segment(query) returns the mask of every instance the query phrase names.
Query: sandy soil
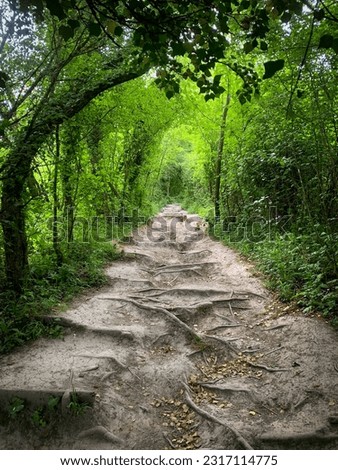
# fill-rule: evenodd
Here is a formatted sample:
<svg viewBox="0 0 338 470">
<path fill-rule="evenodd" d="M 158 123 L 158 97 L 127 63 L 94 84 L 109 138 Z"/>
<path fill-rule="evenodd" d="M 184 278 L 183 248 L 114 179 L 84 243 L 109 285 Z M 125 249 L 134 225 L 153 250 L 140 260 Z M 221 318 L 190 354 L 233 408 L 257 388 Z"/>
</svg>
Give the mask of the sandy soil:
<svg viewBox="0 0 338 470">
<path fill-rule="evenodd" d="M 0 358 L 0 449 L 6 449 L 251 449 L 338 449 L 338 334 L 319 317 L 307 317 L 296 312 L 290 306 L 276 302 L 249 265 L 233 251 L 208 237 L 203 222 L 198 216 L 189 215 L 178 206 L 170 204 L 147 226 L 138 230 L 131 241 L 123 246 L 124 257 L 108 267 L 109 285 L 80 297 L 60 319 L 66 328 L 64 338 L 53 340 L 41 339 Z M 92 405 L 85 413 L 75 416 L 70 405 L 74 391 L 79 401 Z M 52 396 L 61 398 L 57 407 L 50 406 Z M 16 408 L 18 397 L 23 406 L 21 411 Z"/>
</svg>

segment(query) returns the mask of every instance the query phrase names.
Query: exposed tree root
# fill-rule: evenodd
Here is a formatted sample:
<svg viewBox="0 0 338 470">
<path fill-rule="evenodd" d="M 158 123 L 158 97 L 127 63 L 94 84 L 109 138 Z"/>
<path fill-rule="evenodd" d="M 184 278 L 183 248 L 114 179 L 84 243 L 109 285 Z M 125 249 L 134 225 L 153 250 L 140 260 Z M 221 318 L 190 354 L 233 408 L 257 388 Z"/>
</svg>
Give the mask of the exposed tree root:
<svg viewBox="0 0 338 470">
<path fill-rule="evenodd" d="M 213 265 L 218 263 L 216 262 L 198 262 L 194 263 L 176 264 L 166 265 L 155 269 L 155 271 L 162 271 L 167 269 L 180 268 L 201 268 L 204 266 L 209 265 Z"/>
<path fill-rule="evenodd" d="M 198 275 L 202 275 L 198 272 L 198 269 L 201 269 L 201 267 L 196 267 L 192 268 L 186 267 L 188 268 L 177 268 L 169 270 L 157 271 L 153 274 L 154 277 L 159 275 L 176 273 L 187 272 L 192 272 Z"/>
<path fill-rule="evenodd" d="M 178 447 L 174 445 L 166 433 L 162 433 L 162 434 L 164 438 L 168 443 L 172 449 L 176 450 L 177 448 Z"/>
<path fill-rule="evenodd" d="M 253 392 L 247 388 L 243 387 L 237 387 L 225 385 L 215 385 L 217 384 L 199 382 L 198 384 L 203 387 L 206 388 L 213 390 L 219 391 L 224 393 L 229 392 L 236 392 L 234 393 L 241 392 L 246 393 L 255 401 L 257 401 L 257 398 L 255 397 Z"/>
<path fill-rule="evenodd" d="M 96 426 L 94 427 L 89 429 L 81 432 L 78 436 L 79 439 L 88 438 L 86 437 L 97 439 L 103 439 L 109 442 L 116 443 L 122 443 L 121 439 L 116 436 L 106 429 L 105 427 L 101 426 Z"/>
<path fill-rule="evenodd" d="M 259 436 L 258 440 L 266 442 L 270 441 L 283 443 L 292 442 L 312 441 L 319 442 L 317 441 L 324 442 L 328 442 L 338 440 L 338 434 L 323 434 L 320 429 L 317 431 L 304 433 L 276 434 L 263 434 Z"/>
<path fill-rule="evenodd" d="M 132 301 L 132 303 L 140 309 L 149 310 L 160 312 L 167 316 L 169 318 L 173 321 L 178 324 L 186 331 L 196 338 L 200 338 L 196 331 L 191 328 L 185 323 L 178 318 L 172 313 L 168 310 L 164 308 L 146 305 L 140 303 L 136 301 Z"/>
<path fill-rule="evenodd" d="M 82 370 L 79 374 L 79 377 L 85 377 L 85 374 L 89 372 L 94 371 L 99 369 L 99 365 L 95 365 L 95 366 Z"/>
<path fill-rule="evenodd" d="M 198 354 L 202 354 L 204 353 L 204 349 L 199 349 L 201 350 L 194 351 L 186 355 L 186 357 L 191 357 Z"/>
<path fill-rule="evenodd" d="M 235 328 L 241 327 L 244 325 L 240 324 L 229 324 L 227 325 L 223 325 L 217 326 L 213 328 L 206 330 L 209 332 L 216 331 L 220 329 Z"/>
<path fill-rule="evenodd" d="M 187 404 L 196 412 L 201 416 L 222 426 L 229 430 L 233 433 L 237 440 L 245 449 L 249 450 L 253 450 L 253 447 L 249 443 L 239 432 L 239 431 L 229 424 L 225 422 L 220 420 L 207 412 L 194 403 L 190 395 L 189 387 L 184 383 L 182 383 L 185 390 L 185 399 Z"/>
<path fill-rule="evenodd" d="M 223 315 L 217 314 L 219 313 L 214 313 L 214 315 L 220 318 L 229 322 L 231 322 L 228 324 L 232 325 L 231 324 L 244 326 L 243 324 L 239 323 L 231 323 L 233 322 L 233 318 L 230 319 L 230 318 Z"/>
<path fill-rule="evenodd" d="M 163 289 L 155 287 L 151 287 L 149 288 L 141 289 L 133 292 L 138 293 L 143 293 L 151 291 L 160 291 L 162 292 L 167 290 L 165 289 Z M 154 284 L 152 283 L 151 283 L 152 285 Z M 149 282 L 151 282 L 150 280 Z"/>
<path fill-rule="evenodd" d="M 107 335 L 114 337 L 122 338 L 125 339 L 134 340 L 134 335 L 130 332 L 119 329 L 103 328 L 105 327 L 98 328 L 86 327 L 86 330 L 89 331 L 93 333 Z"/>
<path fill-rule="evenodd" d="M 262 352 L 262 349 L 261 348 L 257 348 L 255 349 L 249 349 L 241 351 L 242 354 L 253 354 L 257 352 Z"/>
<path fill-rule="evenodd" d="M 253 363 L 249 361 L 245 361 L 248 362 L 246 363 L 253 367 L 263 369 L 269 372 L 277 372 L 288 371 L 291 369 L 289 368 L 272 368 L 267 366 L 263 364 L 259 364 Z"/>
<path fill-rule="evenodd" d="M 125 282 L 138 283 L 142 283 L 150 285 L 151 287 L 144 289 L 147 290 L 152 290 L 154 289 L 153 285 L 154 286 L 153 282 L 147 279 L 140 278 L 136 279 L 135 278 L 119 277 L 114 277 L 109 279 L 109 281 L 112 285 L 114 282 L 118 282 L 120 281 Z"/>
<path fill-rule="evenodd" d="M 161 291 L 150 295 L 157 296 L 169 294 L 180 294 L 197 295 L 201 295 L 205 297 L 209 297 L 215 295 L 231 295 L 232 291 L 228 291 L 215 289 L 211 289 L 185 288 L 184 287 L 180 288 L 176 288 L 164 289 L 149 289 L 155 291 Z M 251 293 L 242 293 L 244 292 L 238 293 L 235 294 L 242 295 L 251 295 Z M 244 298 L 241 298 L 241 300 L 247 300 L 250 298 L 248 297 Z M 229 300 L 233 300 L 230 296 Z"/>
<path fill-rule="evenodd" d="M 236 348 L 229 344 L 229 340 L 225 340 L 225 339 L 214 336 L 206 335 L 204 335 L 204 339 L 205 338 L 220 342 L 223 344 L 224 344 L 233 352 L 237 355 L 238 355 L 238 351 Z M 238 339 L 237 337 L 236 339 Z"/>
<path fill-rule="evenodd" d="M 193 251 L 180 251 L 177 253 L 184 255 L 195 255 L 204 253 L 209 252 L 207 253 L 212 253 L 212 251 L 208 249 L 203 249 L 205 250 Z"/>
<path fill-rule="evenodd" d="M 235 316 L 230 302 L 228 302 L 228 307 L 230 312 L 233 318 Z"/>
<path fill-rule="evenodd" d="M 172 335 L 170 333 L 166 333 L 164 334 L 163 334 L 159 336 L 153 341 L 152 342 L 151 344 L 154 345 L 159 341 L 164 338 L 169 336 L 171 338 Z"/>
<path fill-rule="evenodd" d="M 114 356 L 108 355 L 95 355 L 87 354 L 83 353 L 85 354 L 79 354 L 75 355 L 78 357 L 82 357 L 98 359 L 106 359 L 115 364 L 119 367 L 123 369 L 127 369 L 127 366 L 125 365 L 116 358 Z"/>
<path fill-rule="evenodd" d="M 130 258 L 132 259 L 138 256 L 142 258 L 146 258 L 153 262 L 155 264 L 159 264 L 157 260 L 150 255 L 146 254 L 147 253 L 138 252 L 126 251 L 128 252 L 124 252 L 124 258 Z"/>
<path fill-rule="evenodd" d="M 190 313 L 192 314 L 199 310 L 212 307 L 213 306 L 212 302 L 202 302 L 204 303 L 195 304 L 188 306 L 171 306 L 165 307 L 169 310 L 177 311 L 181 311 L 184 313 Z"/>
<path fill-rule="evenodd" d="M 276 352 L 284 348 L 284 346 L 280 346 L 278 347 L 273 349 L 263 354 L 262 356 L 266 356 L 274 353 L 275 352 Z"/>
<path fill-rule="evenodd" d="M 154 306 L 143 304 L 131 298 L 111 297 L 101 297 L 97 299 L 103 300 L 122 301 L 128 302 L 143 310 L 154 311 L 160 312 L 164 314 L 173 321 L 181 326 L 185 330 L 191 334 L 194 338 L 199 338 L 198 333 L 187 325 L 187 324 L 182 321 L 175 315 L 165 308 Z"/>
<path fill-rule="evenodd" d="M 296 409 L 300 408 L 302 406 L 307 402 L 308 402 L 309 398 L 310 397 L 305 397 L 303 398 L 296 403 L 293 408 Z"/>
<path fill-rule="evenodd" d="M 269 331 L 278 329 L 283 328 L 291 325 L 289 324 L 291 323 L 284 323 L 282 324 L 281 324 L 273 326 L 263 329 L 263 331 Z"/>
<path fill-rule="evenodd" d="M 209 300 L 214 304 L 228 304 L 224 306 L 229 309 L 229 310 L 232 317 L 234 318 L 235 316 L 233 309 L 238 310 L 244 310 L 246 311 L 251 310 L 251 307 L 240 305 L 236 305 L 232 306 L 231 303 L 233 301 L 246 301 L 247 299 L 234 298 L 232 299 L 221 299 Z"/>
</svg>

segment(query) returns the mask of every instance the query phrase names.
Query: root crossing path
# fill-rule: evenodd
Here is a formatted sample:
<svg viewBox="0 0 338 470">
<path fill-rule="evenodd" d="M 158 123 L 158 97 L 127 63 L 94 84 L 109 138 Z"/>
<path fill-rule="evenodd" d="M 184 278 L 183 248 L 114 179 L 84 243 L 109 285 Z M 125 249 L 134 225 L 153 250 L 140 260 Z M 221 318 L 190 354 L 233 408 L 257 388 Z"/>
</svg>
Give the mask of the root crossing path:
<svg viewBox="0 0 338 470">
<path fill-rule="evenodd" d="M 169 205 L 148 225 L 138 230 L 131 241 L 123 246 L 124 256 L 108 268 L 109 284 L 98 291 L 88 293 L 77 301 L 60 319 L 65 328 L 64 338 L 52 340 L 41 339 L 0 358 L 0 447 L 4 449 L 338 449 L 338 336 L 329 325 L 316 316 L 307 317 L 273 300 L 249 265 L 228 248 L 208 237 L 202 220 L 197 216 L 188 214 L 176 205 Z"/>
</svg>

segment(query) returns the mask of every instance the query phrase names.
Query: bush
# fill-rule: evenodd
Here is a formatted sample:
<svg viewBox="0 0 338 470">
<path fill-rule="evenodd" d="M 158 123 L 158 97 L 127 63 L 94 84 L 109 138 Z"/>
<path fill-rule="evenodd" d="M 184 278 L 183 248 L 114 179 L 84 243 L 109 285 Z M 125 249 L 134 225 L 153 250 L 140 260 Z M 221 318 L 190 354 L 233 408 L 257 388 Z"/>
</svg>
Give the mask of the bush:
<svg viewBox="0 0 338 470">
<path fill-rule="evenodd" d="M 281 301 L 296 301 L 305 313 L 316 311 L 332 319 L 335 324 L 338 320 L 338 301 L 337 258 L 337 237 L 329 234 L 315 226 L 317 230 L 312 233 L 295 234 L 291 232 L 283 234 L 275 233 L 255 243 L 247 240 L 241 240 L 229 243 L 229 233 L 226 237 L 218 230 L 218 236 L 254 261 L 259 269 L 267 276 L 267 286 L 277 292 Z"/>
</svg>

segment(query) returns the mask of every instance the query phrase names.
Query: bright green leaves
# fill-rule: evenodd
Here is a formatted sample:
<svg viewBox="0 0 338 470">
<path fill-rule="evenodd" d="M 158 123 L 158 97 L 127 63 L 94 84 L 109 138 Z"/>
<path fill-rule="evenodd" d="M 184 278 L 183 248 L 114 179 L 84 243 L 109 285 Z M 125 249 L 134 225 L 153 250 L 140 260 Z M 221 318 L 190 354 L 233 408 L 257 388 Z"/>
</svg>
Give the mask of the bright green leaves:
<svg viewBox="0 0 338 470">
<path fill-rule="evenodd" d="M 272 77 L 279 71 L 283 69 L 285 63 L 284 59 L 277 59 L 279 60 L 265 62 L 264 64 L 265 72 L 263 76 L 263 79 L 268 79 Z"/>
<path fill-rule="evenodd" d="M 318 48 L 326 49 L 330 49 L 331 47 L 338 55 L 338 37 L 333 37 L 333 36 L 329 34 L 324 34 L 326 35 L 321 36 L 319 43 Z"/>
</svg>

